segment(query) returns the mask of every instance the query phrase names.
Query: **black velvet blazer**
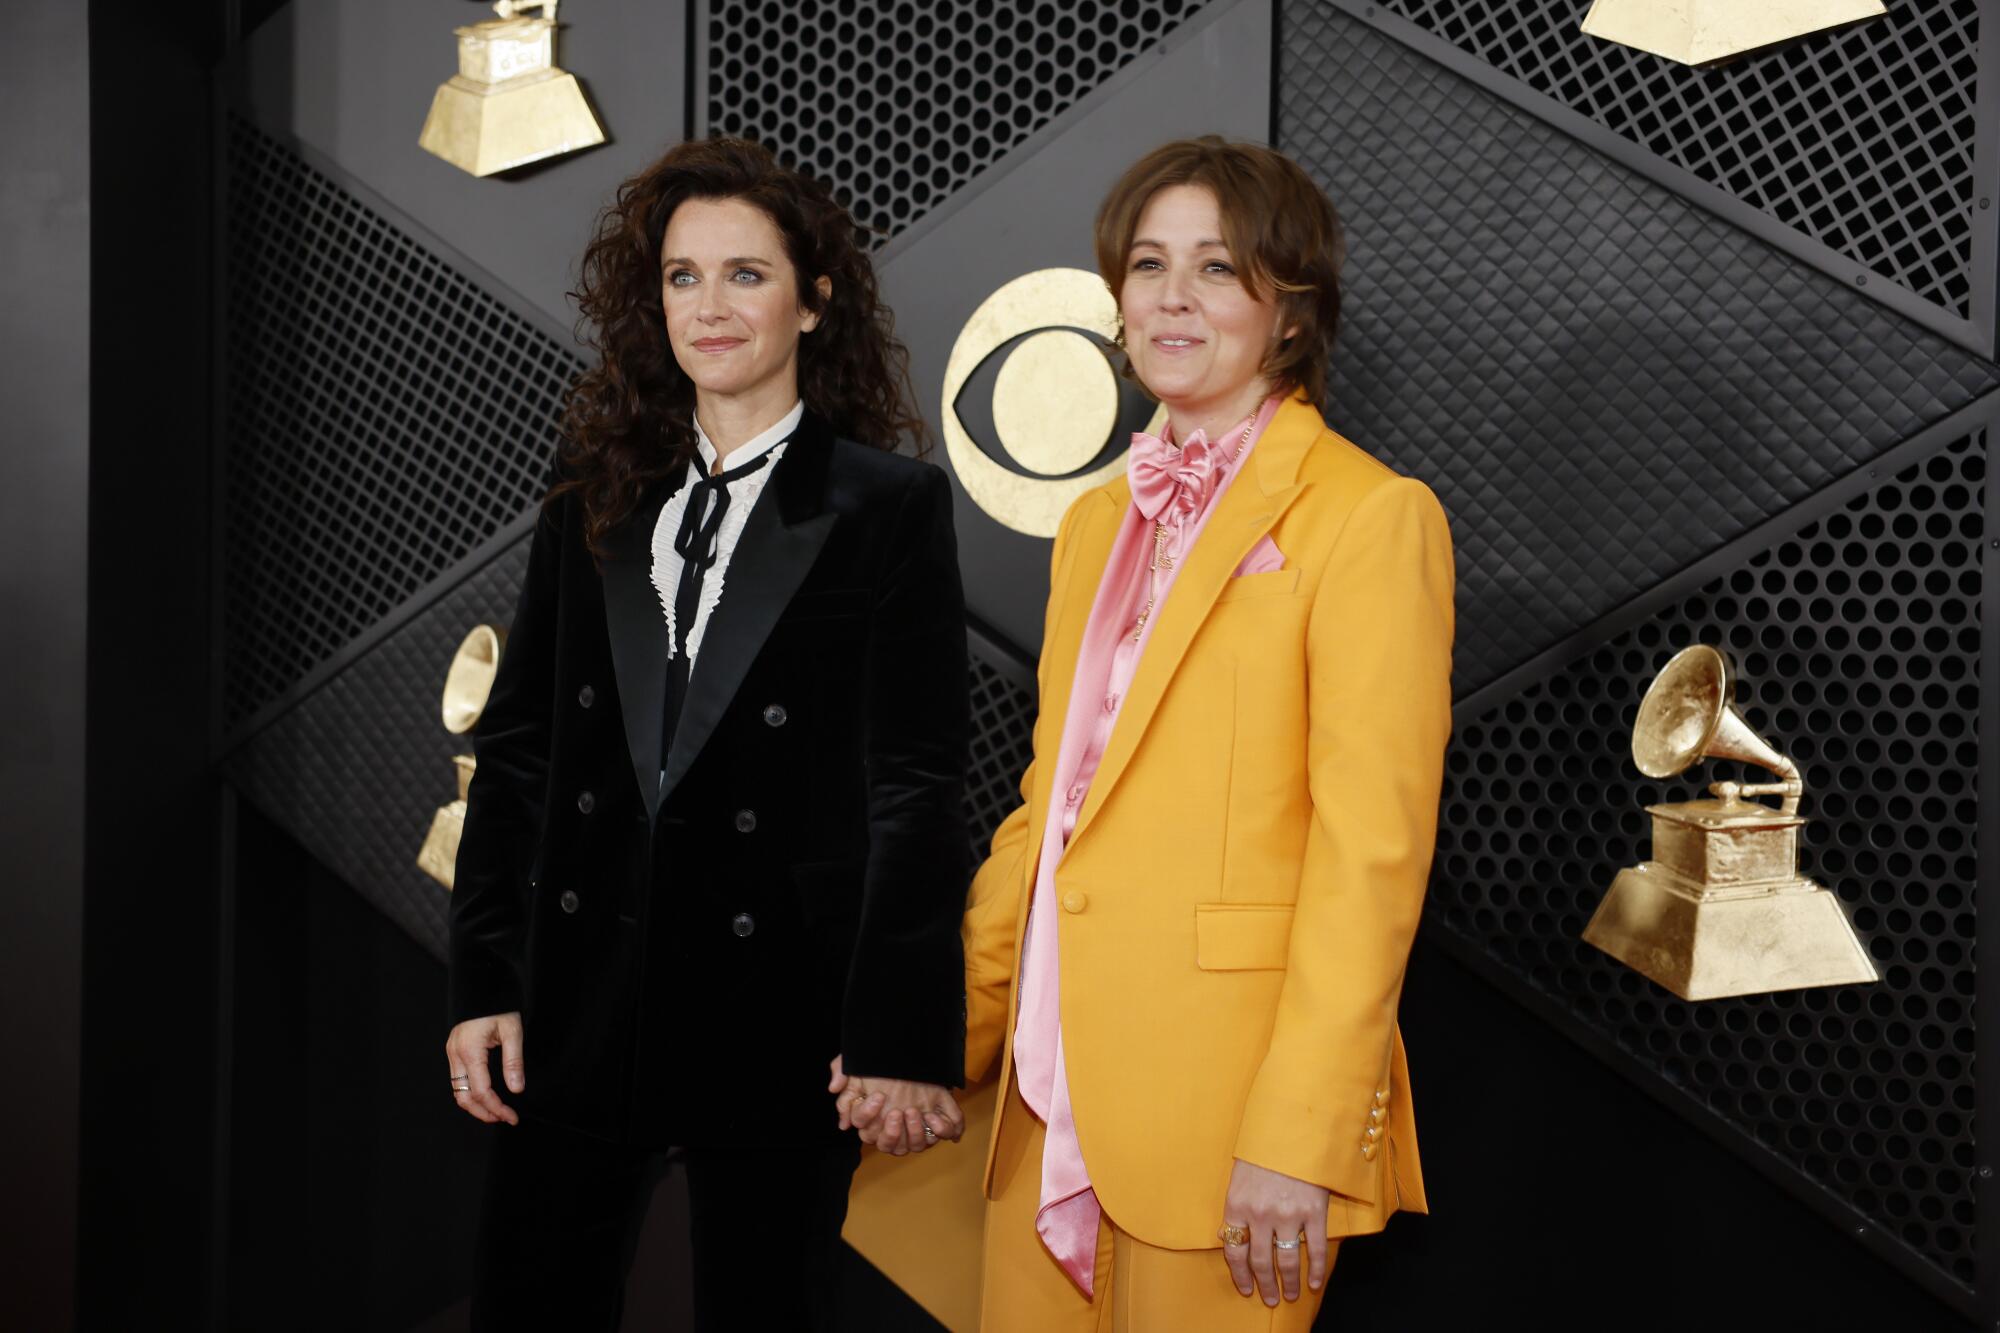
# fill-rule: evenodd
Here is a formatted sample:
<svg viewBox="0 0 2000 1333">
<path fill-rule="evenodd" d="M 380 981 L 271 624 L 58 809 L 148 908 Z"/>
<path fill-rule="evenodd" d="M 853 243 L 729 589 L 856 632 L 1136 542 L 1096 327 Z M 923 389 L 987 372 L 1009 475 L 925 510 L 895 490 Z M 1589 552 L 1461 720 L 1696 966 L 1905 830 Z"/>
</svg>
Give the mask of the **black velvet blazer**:
<svg viewBox="0 0 2000 1333">
<path fill-rule="evenodd" d="M 668 634 L 650 574 L 650 537 L 672 477 L 615 533 L 601 574 L 581 540 L 581 509 L 570 495 L 544 510 L 533 536 L 526 582 L 475 742 L 476 761 L 450 909 L 450 1020 L 522 1011 L 527 1092 L 510 1099 L 523 1113 L 616 1141 L 651 1144 L 823 1143 L 836 1134 L 827 1063 L 839 1052 L 850 1071 L 956 1085 L 963 1077 L 964 996 L 959 927 L 971 863 L 963 794 L 970 720 L 965 621 L 946 476 L 935 467 L 838 439 L 808 412 L 749 517 L 703 640 L 670 753 L 660 755 Z"/>
</svg>

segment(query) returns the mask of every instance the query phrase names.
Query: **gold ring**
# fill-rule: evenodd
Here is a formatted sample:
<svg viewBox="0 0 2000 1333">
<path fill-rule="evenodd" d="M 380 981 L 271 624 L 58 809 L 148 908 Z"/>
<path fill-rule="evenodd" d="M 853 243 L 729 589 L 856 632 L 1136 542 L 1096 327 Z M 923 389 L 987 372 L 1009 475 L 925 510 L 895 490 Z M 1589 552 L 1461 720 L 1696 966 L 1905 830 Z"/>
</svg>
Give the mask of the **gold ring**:
<svg viewBox="0 0 2000 1333">
<path fill-rule="evenodd" d="M 1239 1224 L 1225 1223 L 1217 1230 L 1217 1236 L 1225 1246 L 1240 1247 L 1248 1244 L 1248 1234 L 1247 1225 Z"/>
</svg>

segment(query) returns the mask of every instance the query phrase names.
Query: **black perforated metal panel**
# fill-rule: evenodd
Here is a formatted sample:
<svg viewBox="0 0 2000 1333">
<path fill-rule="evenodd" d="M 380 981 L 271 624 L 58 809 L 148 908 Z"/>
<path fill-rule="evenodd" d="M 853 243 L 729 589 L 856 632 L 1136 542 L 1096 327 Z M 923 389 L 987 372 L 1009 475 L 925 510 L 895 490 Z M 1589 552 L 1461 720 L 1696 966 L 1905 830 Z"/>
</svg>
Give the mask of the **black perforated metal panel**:
<svg viewBox="0 0 2000 1333">
<path fill-rule="evenodd" d="M 822 0 L 723 0 L 708 7 L 708 132 L 749 136 L 830 186 L 860 223 L 884 240 L 907 227 L 1145 49 L 1199 6 L 1199 0 L 1076 0 L 1060 4 L 992 5 L 960 0 L 874 0 L 844 5 Z"/>
<path fill-rule="evenodd" d="M 1402 15 L 1473 55 L 1959 316 L 1970 313 L 1978 0 L 1897 0 L 1883 18 L 1702 71 L 1581 33 L 1589 0 L 1496 4 L 1483 0 L 1379 0 L 1383 10 Z"/>
<path fill-rule="evenodd" d="M 238 722 L 271 700 L 540 499 L 562 394 L 581 364 L 565 349 L 279 142 L 238 118 L 230 120 L 227 167 L 227 441 L 225 505 L 225 703 L 228 720 Z"/>
<path fill-rule="evenodd" d="M 453 754 L 470 753 L 470 738 L 448 734 L 439 715 L 443 685 L 452 657 L 466 633 L 479 624 L 510 625 L 527 563 L 527 542 L 522 540 L 456 586 L 261 730 L 227 759 L 226 770 L 243 794 L 340 878 L 441 958 L 446 946 L 447 891 L 417 868 L 415 858 L 436 810 L 458 793 Z"/>
<path fill-rule="evenodd" d="M 1452 519 L 1459 561 L 1458 691 L 1461 695 L 1497 677 L 1934 422 L 1995 382 L 1995 368 L 1569 138 L 1361 22 L 1309 0 L 1285 8 L 1279 139 L 1327 188 L 1349 223 L 1347 298 L 1328 415 L 1356 443 L 1435 487 Z"/>
<path fill-rule="evenodd" d="M 971 665 L 972 743 L 966 790 L 968 826 L 974 849 L 974 865 L 982 861 L 993 834 L 1000 822 L 1020 804 L 1019 782 L 1032 757 L 1032 735 L 1038 705 L 1035 692 L 1016 683 L 1013 674 L 983 660 L 975 638 Z"/>
<path fill-rule="evenodd" d="M 1450 752 L 1429 915 L 1850 1204 L 1962 1285 L 1974 1283 L 1974 970 L 1979 674 L 1986 441 L 1978 437 L 1932 455 L 1461 729 Z M 1617 871 L 1649 855 L 1647 804 L 1696 798 L 1708 782 L 1742 775 L 1736 764 L 1704 764 L 1683 780 L 1650 782 L 1629 758 L 1632 721 L 1644 690 L 1671 653 L 1697 640 L 1725 647 L 1741 672 L 1738 707 L 1752 727 L 1800 764 L 1807 789 L 1801 869 L 1840 895 L 1882 975 L 1882 982 L 1687 1004 L 1581 941 L 1582 931 Z"/>
</svg>

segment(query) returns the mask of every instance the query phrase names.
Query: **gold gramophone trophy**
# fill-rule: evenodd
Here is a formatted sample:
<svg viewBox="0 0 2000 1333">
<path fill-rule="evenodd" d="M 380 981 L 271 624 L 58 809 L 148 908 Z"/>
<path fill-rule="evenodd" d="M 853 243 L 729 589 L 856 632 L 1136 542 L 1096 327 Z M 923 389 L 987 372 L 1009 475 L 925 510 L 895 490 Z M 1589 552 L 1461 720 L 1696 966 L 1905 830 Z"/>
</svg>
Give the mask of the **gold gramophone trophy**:
<svg viewBox="0 0 2000 1333">
<path fill-rule="evenodd" d="M 1651 806 L 1654 859 L 1620 872 L 1583 934 L 1583 939 L 1686 1000 L 1880 980 L 1835 896 L 1797 871 L 1798 806 L 1804 788 L 1796 765 L 1761 739 L 1732 707 L 1734 680 L 1728 659 L 1715 647 L 1697 644 L 1673 656 L 1649 688 L 1638 710 L 1631 747 L 1639 771 L 1657 780 L 1675 777 L 1703 758 L 1731 758 L 1771 769 L 1781 781 L 1762 784 L 1714 783 L 1711 799 Z M 1779 808 L 1744 797 L 1781 794 Z"/>
<path fill-rule="evenodd" d="M 441 703 L 443 725 L 454 736 L 469 732 L 476 723 L 489 696 L 505 640 L 505 632 L 483 624 L 474 628 L 459 645 L 448 670 Z M 453 887 L 455 862 L 464 824 L 469 786 L 476 763 L 471 755 L 455 755 L 453 761 L 457 771 L 457 798 L 438 809 L 416 859 L 418 866 L 449 890 Z"/>
<path fill-rule="evenodd" d="M 420 134 L 419 146 L 479 178 L 602 143 L 605 136 L 575 76 L 554 65 L 554 41 L 558 0 L 496 0 L 493 6 L 499 18 L 456 29 L 460 72 L 439 86 Z M 524 17 L 523 10 L 541 10 L 539 17 Z"/>
</svg>

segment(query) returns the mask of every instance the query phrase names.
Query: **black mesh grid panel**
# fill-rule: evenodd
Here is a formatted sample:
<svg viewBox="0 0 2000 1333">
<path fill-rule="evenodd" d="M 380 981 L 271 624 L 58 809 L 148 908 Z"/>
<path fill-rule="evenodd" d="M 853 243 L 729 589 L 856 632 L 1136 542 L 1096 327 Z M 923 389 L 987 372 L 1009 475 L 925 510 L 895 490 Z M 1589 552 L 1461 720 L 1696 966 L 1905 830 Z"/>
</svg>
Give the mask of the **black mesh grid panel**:
<svg viewBox="0 0 2000 1333">
<path fill-rule="evenodd" d="M 1459 559 L 1458 692 L 1488 682 L 1922 429 L 1995 383 L 1995 368 L 1598 154 L 1357 20 L 1309 0 L 1295 0 L 1282 16 L 1280 142 L 1320 179 L 1346 214 L 1350 235 L 1342 334 L 1334 360 L 1329 418 L 1365 448 L 1433 485 L 1452 518 Z"/>
<path fill-rule="evenodd" d="M 1698 71 L 1579 31 L 1590 0 L 1501 5 L 1482 0 L 1378 0 L 1384 10 L 1402 15 L 1494 67 L 1957 315 L 1969 315 L 1978 0 L 1895 0 L 1885 17 L 1844 30 L 1822 33 L 1757 56 Z"/>
<path fill-rule="evenodd" d="M 440 958 L 445 953 L 447 892 L 416 867 L 415 858 L 437 808 L 457 796 L 453 754 L 470 752 L 470 737 L 448 734 L 439 715 L 445 674 L 463 637 L 478 624 L 510 625 L 528 557 L 525 539 L 460 583 L 267 725 L 228 758 L 226 771 L 246 797 L 292 835 L 308 852 Z"/>
<path fill-rule="evenodd" d="M 972 743 L 966 790 L 968 826 L 974 849 L 974 864 L 983 860 L 992 836 L 1002 820 L 1020 804 L 1019 780 L 1032 758 L 1032 732 L 1038 709 L 1035 693 L 1016 684 L 1011 677 L 981 659 L 975 645 L 971 663 Z"/>
<path fill-rule="evenodd" d="M 1963 1285 L 1974 1282 L 1973 1027 L 1980 626 L 1986 442 L 1975 437 L 1936 453 L 1749 560 L 1680 603 L 1461 727 L 1449 757 L 1429 915 L 1827 1188 Z M 1839 894 L 1883 977 L 1880 983 L 1685 1003 L 1583 942 L 1580 935 L 1617 871 L 1650 854 L 1648 804 L 1697 798 L 1710 781 L 1746 776 L 1732 763 L 1702 764 L 1683 779 L 1655 784 L 1636 773 L 1628 746 L 1643 690 L 1672 653 L 1698 640 L 1726 648 L 1741 674 L 1737 706 L 1752 727 L 1800 764 L 1806 785 L 1801 870 Z"/>
<path fill-rule="evenodd" d="M 708 132 L 749 136 L 831 187 L 857 220 L 884 240 L 907 227 L 1176 26 L 1201 0 L 1068 0 L 1061 4 L 989 5 L 963 0 L 869 0 L 851 5 L 819 0 L 721 0 L 708 6 Z"/>
<path fill-rule="evenodd" d="M 563 390 L 581 367 L 573 355 L 280 143 L 241 120 L 231 119 L 228 138 L 227 261 L 228 269 L 225 708 L 234 723 L 272 699 L 537 501 L 545 482 Z"/>
</svg>

